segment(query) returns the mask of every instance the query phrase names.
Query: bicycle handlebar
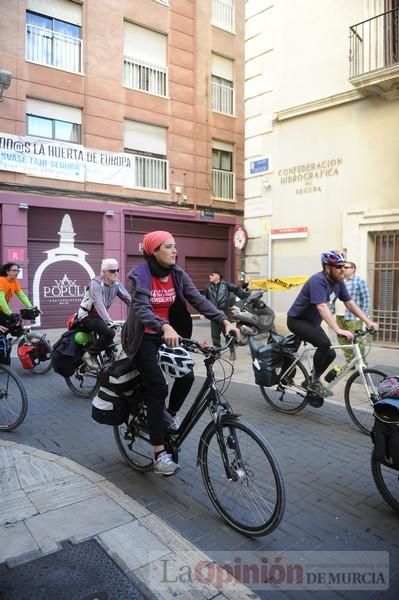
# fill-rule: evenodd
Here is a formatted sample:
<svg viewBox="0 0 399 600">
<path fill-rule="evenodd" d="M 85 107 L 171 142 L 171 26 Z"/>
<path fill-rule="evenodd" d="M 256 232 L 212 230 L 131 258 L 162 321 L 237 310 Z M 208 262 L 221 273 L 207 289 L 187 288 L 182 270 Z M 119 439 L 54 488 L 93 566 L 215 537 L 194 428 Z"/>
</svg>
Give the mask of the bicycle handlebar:
<svg viewBox="0 0 399 600">
<path fill-rule="evenodd" d="M 199 341 L 187 338 L 179 338 L 179 343 L 187 350 L 193 352 L 199 351 L 203 354 L 208 356 L 211 355 L 216 355 L 222 353 L 228 349 L 234 344 L 236 343 L 237 336 L 235 331 L 230 331 L 226 338 L 226 342 L 225 346 L 216 349 L 212 346 L 204 346 Z"/>
<path fill-rule="evenodd" d="M 363 330 L 358 330 L 354 331 L 354 336 L 353 340 L 354 342 L 357 338 L 362 337 L 368 334 L 374 335 L 376 332 L 377 331 L 373 328 L 371 327 L 367 327 Z"/>
</svg>

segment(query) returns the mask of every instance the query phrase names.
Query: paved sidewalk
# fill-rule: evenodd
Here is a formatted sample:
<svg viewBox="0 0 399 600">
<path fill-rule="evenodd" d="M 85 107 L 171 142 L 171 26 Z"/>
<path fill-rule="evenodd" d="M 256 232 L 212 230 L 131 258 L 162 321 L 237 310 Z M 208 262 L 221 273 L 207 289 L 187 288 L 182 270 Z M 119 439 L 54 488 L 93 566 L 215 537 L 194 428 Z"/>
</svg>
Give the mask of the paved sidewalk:
<svg viewBox="0 0 399 600">
<path fill-rule="evenodd" d="M 206 583 L 206 575 L 203 582 L 178 581 L 176 574 L 183 565 L 193 573 L 198 565 L 207 565 L 206 573 L 217 567 L 208 556 L 200 551 L 157 516 L 124 493 L 104 477 L 66 458 L 28 446 L 0 439 L 0 564 L 5 563 L 9 568 L 58 551 L 62 549 L 61 542 L 69 540 L 74 544 L 90 539 L 95 539 L 132 582 L 144 598 L 176 599 L 180 598 L 233 599 L 258 598 L 255 594 L 237 581 L 223 582 L 223 591 L 217 590 L 217 581 Z M 31 591 L 35 600 L 53 600 L 53 596 L 34 591 L 37 583 L 34 579 L 31 583 Z M 2 584 L 0 571 L 0 596 L 6 600 L 10 597 Z M 22 598 L 18 593 L 18 585 L 14 580 L 13 587 L 17 593 L 11 598 Z M 105 596 L 110 600 L 123 600 L 116 596 Z M 89 598 L 102 597 L 99 591 Z M 75 597 L 70 600 L 83 600 L 83 596 Z M 168 570 L 165 578 L 165 564 Z"/>
</svg>

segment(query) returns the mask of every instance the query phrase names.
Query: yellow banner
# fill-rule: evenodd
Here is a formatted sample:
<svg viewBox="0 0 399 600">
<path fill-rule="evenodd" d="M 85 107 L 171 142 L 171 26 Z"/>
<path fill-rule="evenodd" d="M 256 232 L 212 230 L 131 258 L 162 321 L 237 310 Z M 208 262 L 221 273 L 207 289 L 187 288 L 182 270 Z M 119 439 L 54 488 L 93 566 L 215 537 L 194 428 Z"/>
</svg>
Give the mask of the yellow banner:
<svg viewBox="0 0 399 600">
<path fill-rule="evenodd" d="M 269 290 L 288 290 L 294 287 L 301 286 L 307 281 L 309 277 L 305 275 L 297 276 L 266 279 L 256 279 L 250 281 L 250 288 L 253 289 L 255 288 Z"/>
</svg>

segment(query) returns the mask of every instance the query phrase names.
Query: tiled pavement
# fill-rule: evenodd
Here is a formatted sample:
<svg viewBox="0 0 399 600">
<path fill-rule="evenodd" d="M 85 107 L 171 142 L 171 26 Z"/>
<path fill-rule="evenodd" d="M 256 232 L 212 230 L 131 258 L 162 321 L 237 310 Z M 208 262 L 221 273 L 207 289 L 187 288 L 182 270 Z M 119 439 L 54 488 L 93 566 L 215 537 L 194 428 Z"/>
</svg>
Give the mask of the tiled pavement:
<svg viewBox="0 0 399 600">
<path fill-rule="evenodd" d="M 269 535 L 259 539 L 248 539 L 233 531 L 219 519 L 207 498 L 195 460 L 199 437 L 207 418 L 203 418 L 184 445 L 180 456 L 181 470 L 171 479 L 161 479 L 152 474 L 141 475 L 134 472 L 123 462 L 114 442 L 111 429 L 97 425 L 90 419 L 90 402 L 73 396 L 61 379 L 52 373 L 42 377 L 22 372 L 29 394 L 30 402 L 28 415 L 22 426 L 14 432 L 0 435 L 2 442 L 8 440 L 58 454 L 94 471 L 122 490 L 130 497 L 179 532 L 198 549 L 217 561 L 219 552 L 228 550 L 244 560 L 249 556 L 263 557 L 265 552 L 275 551 L 279 552 L 296 551 L 302 558 L 312 551 L 319 557 L 321 551 L 337 551 L 344 561 L 346 551 L 357 551 L 363 555 L 370 551 L 390 552 L 390 585 L 387 591 L 364 590 L 360 591 L 291 591 L 256 589 L 256 593 L 263 598 L 348 598 L 397 598 L 399 591 L 399 516 L 386 505 L 377 492 L 370 471 L 371 442 L 351 425 L 342 403 L 342 391 L 338 387 L 332 402 L 327 402 L 322 409 L 307 408 L 297 416 L 280 415 L 268 408 L 252 381 L 252 375 L 248 368 L 247 348 L 240 348 L 236 374 L 229 390 L 229 399 L 238 412 L 261 431 L 271 444 L 282 466 L 287 488 L 287 503 L 285 515 L 279 528 Z M 391 372 L 395 368 L 397 351 L 374 348 L 369 362 L 387 366 Z M 159 520 L 156 527 L 163 533 Z"/>
</svg>

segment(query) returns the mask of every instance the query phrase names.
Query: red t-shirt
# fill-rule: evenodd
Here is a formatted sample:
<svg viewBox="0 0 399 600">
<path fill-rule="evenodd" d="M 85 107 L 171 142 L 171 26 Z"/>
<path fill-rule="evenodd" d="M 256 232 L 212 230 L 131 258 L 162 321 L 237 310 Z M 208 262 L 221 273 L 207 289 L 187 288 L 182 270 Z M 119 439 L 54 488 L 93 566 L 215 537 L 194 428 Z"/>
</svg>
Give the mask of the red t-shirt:
<svg viewBox="0 0 399 600">
<path fill-rule="evenodd" d="M 151 296 L 150 300 L 152 308 L 155 314 L 160 318 L 167 321 L 169 320 L 169 311 L 176 298 L 176 293 L 172 277 L 170 274 L 166 282 L 157 277 L 152 277 L 151 290 Z M 149 328 L 145 328 L 145 333 L 155 333 L 155 331 Z"/>
</svg>

